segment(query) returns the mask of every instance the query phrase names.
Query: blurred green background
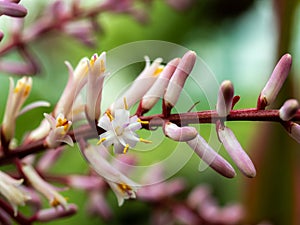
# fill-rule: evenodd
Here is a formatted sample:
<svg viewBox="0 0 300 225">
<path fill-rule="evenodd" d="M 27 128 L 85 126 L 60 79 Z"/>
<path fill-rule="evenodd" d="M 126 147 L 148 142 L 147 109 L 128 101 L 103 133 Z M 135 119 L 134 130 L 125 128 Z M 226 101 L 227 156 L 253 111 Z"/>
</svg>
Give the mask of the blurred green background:
<svg viewBox="0 0 300 225">
<path fill-rule="evenodd" d="M 242 97 L 236 108 L 255 107 L 259 93 L 280 56 L 285 52 L 290 52 L 294 58 L 291 81 L 287 84 L 279 101 L 280 105 L 286 98 L 299 96 L 299 89 L 292 86 L 299 83 L 300 60 L 299 41 L 300 30 L 297 22 L 300 18 L 299 8 L 296 1 L 246 0 L 231 0 L 227 1 L 219 0 L 197 0 L 191 8 L 180 12 L 175 10 L 161 0 L 155 0 L 151 8 L 146 9 L 150 20 L 145 24 L 141 24 L 128 15 L 105 13 L 99 16 L 99 21 L 103 29 L 97 36 L 97 47 L 90 49 L 72 38 L 56 33 L 52 33 L 29 45 L 42 65 L 42 74 L 33 78 L 33 90 L 28 101 L 43 99 L 49 101 L 54 105 L 58 99 L 66 83 L 68 76 L 67 70 L 63 62 L 67 59 L 74 67 L 82 57 L 109 50 L 126 43 L 141 40 L 161 40 L 176 43 L 194 51 L 204 60 L 219 82 L 226 79 L 232 80 L 235 87 L 236 94 Z M 295 202 L 297 186 L 295 186 L 294 177 L 299 177 L 296 160 L 290 161 L 298 155 L 299 146 L 293 147 L 294 141 L 288 138 L 282 128 L 279 137 L 272 133 L 259 133 L 265 132 L 260 123 L 252 122 L 233 122 L 228 124 L 233 130 L 243 146 L 249 153 L 257 167 L 258 178 L 254 178 L 251 182 L 239 173 L 236 178 L 230 180 L 222 177 L 209 169 L 202 172 L 198 171 L 199 161 L 198 157 L 193 156 L 176 175 L 184 177 L 188 181 L 189 189 L 198 184 L 206 183 L 210 185 L 221 204 L 238 201 L 246 202 L 250 225 L 264 219 L 269 220 L 276 224 L 298 224 L 299 220 Z M 127 201 L 120 209 L 114 196 L 110 195 L 108 199 L 116 216 L 110 224 L 148 224 L 148 219 L 149 206 L 136 201 Z M 63 193 L 70 201 L 76 203 L 79 207 L 79 213 L 72 217 L 56 221 L 48 224 L 107 224 L 99 218 L 88 216 L 84 210 L 86 194 L 80 191 L 70 190 Z M 55 173 L 65 174 L 72 173 L 82 173 L 88 170 L 88 166 L 81 156 L 79 149 L 67 149 L 53 169 Z M 25 132 L 37 126 L 45 109 L 38 109 L 19 117 L 17 136 L 19 140 Z M 22 4 L 29 9 L 27 24 L 35 18 L 43 4 L 49 3 L 30 0 L 23 0 Z M 0 76 L 1 89 L 0 104 L 4 106 L 8 90 L 8 78 L 4 75 Z M 211 127 L 206 125 L 201 128 L 201 133 L 204 137 L 208 137 Z M 269 136 L 265 141 L 259 142 L 256 136 Z M 186 86 L 186 91 L 196 95 L 198 90 L 191 90 Z M 155 150 L 168 148 L 167 142 Z M 2 27 L 8 26 L 5 18 L 1 23 Z M 224 150 L 220 152 L 231 162 Z M 284 12 L 280 14 L 276 7 L 280 7 Z M 0 117 L 3 117 L 4 107 L 1 108 Z M 260 143 L 261 149 L 254 147 L 256 143 Z M 275 132 L 277 126 L 273 126 L 269 129 Z M 15 54 L 10 58 L 18 58 Z M 249 203 L 249 197 L 254 199 Z M 128 81 L 132 78 L 128 74 Z M 278 152 L 276 148 L 282 148 Z"/>
</svg>

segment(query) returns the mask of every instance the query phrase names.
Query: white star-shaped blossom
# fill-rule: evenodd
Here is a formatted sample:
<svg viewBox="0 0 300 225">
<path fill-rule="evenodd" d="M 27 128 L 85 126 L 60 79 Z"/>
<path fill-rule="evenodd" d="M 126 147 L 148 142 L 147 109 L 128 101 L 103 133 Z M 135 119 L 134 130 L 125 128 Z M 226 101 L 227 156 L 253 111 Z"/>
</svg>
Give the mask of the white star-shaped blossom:
<svg viewBox="0 0 300 225">
<path fill-rule="evenodd" d="M 129 148 L 133 148 L 138 142 L 142 142 L 149 143 L 150 142 L 139 137 L 136 133 L 136 131 L 142 128 L 142 121 L 136 116 L 130 117 L 130 112 L 125 109 L 118 109 L 114 111 L 114 116 L 108 111 L 101 117 L 97 125 L 107 131 L 98 136 L 100 137 L 98 144 L 102 143 L 105 147 L 109 147 L 110 145 L 114 145 L 114 153 L 126 153 Z"/>
</svg>

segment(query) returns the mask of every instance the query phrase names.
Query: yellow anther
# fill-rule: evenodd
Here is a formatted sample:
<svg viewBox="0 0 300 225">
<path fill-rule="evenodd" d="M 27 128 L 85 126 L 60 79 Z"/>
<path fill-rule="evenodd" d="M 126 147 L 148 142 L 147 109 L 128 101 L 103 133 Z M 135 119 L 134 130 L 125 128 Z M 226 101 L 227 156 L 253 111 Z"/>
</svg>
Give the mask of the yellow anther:
<svg viewBox="0 0 300 225">
<path fill-rule="evenodd" d="M 129 144 L 126 144 L 123 150 L 123 153 L 126 154 L 127 153 L 129 148 Z"/>
<path fill-rule="evenodd" d="M 125 96 L 123 100 L 124 102 L 124 109 L 127 110 L 128 110 L 128 106 L 127 101 Z"/>
<path fill-rule="evenodd" d="M 117 185 L 119 188 L 123 193 L 127 192 L 132 191 L 132 188 L 128 185 L 124 183 L 118 183 Z"/>
<path fill-rule="evenodd" d="M 65 118 L 61 119 L 63 118 L 58 118 L 56 125 L 56 129 L 58 127 L 62 127 L 63 126 L 64 127 L 64 131 L 67 131 L 69 127 L 69 121 Z"/>
<path fill-rule="evenodd" d="M 104 60 L 100 60 L 100 72 L 103 73 L 104 73 L 106 69 L 105 66 Z"/>
<path fill-rule="evenodd" d="M 108 117 L 110 121 L 114 120 L 114 118 L 109 109 L 108 111 L 107 109 L 106 114 Z"/>
<path fill-rule="evenodd" d="M 143 121 L 139 118 L 138 117 L 137 122 L 138 122 L 142 124 L 147 125 L 149 124 L 149 121 Z"/>
<path fill-rule="evenodd" d="M 164 67 L 165 66 L 159 66 L 155 71 L 153 75 L 153 76 L 157 76 L 163 71 Z"/>
<path fill-rule="evenodd" d="M 23 96 L 24 94 L 24 97 L 28 96 L 29 92 L 30 94 L 31 86 L 30 85 L 26 85 L 24 92 Z"/>
<path fill-rule="evenodd" d="M 101 138 L 97 143 L 97 145 L 99 145 L 105 141 L 107 139 L 105 138 Z"/>
<path fill-rule="evenodd" d="M 140 142 L 147 143 L 152 143 L 152 141 L 141 138 L 140 139 L 139 138 Z"/>
</svg>

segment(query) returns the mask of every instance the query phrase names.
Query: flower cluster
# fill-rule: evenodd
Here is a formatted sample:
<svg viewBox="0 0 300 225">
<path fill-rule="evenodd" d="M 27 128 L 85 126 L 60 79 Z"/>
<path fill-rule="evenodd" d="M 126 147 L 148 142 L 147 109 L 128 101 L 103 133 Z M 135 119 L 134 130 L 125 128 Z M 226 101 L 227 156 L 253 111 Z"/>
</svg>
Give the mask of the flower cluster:
<svg viewBox="0 0 300 225">
<path fill-rule="evenodd" d="M 241 205 L 219 207 L 206 188 L 199 187 L 192 191 L 186 201 L 181 202 L 175 197 L 186 188 L 185 181 L 181 179 L 174 179 L 168 182 L 156 183 L 163 180 L 163 168 L 159 167 L 148 171 L 141 180 L 135 181 L 129 176 L 131 171 L 118 163 L 118 160 L 130 165 L 137 165 L 132 151 L 139 141 L 145 144 L 152 142 L 139 136 L 139 129 L 152 129 L 152 126 L 161 126 L 165 136 L 176 142 L 184 142 L 206 163 L 213 169 L 225 177 L 232 178 L 237 175 L 232 165 L 208 144 L 192 124 L 205 122 L 215 125 L 218 138 L 239 170 L 248 177 L 255 177 L 256 169 L 249 156 L 244 150 L 233 132 L 227 125 L 228 121 L 236 119 L 269 120 L 280 122 L 294 139 L 300 143 L 299 104 L 295 99 L 287 100 L 280 109 L 267 109 L 274 101 L 288 74 L 291 63 L 291 55 L 284 55 L 275 68 L 270 78 L 258 97 L 257 107 L 252 109 L 235 110 L 234 106 L 240 98 L 234 94 L 233 84 L 227 80 L 220 84 L 215 110 L 174 114 L 172 110 L 176 105 L 186 81 L 191 73 L 196 62 L 196 52 L 188 51 L 182 57 L 171 60 L 164 66 L 161 57 L 151 62 L 147 56 L 144 69 L 127 90 L 102 112 L 103 85 L 109 74 L 107 70 L 106 53 L 94 54 L 90 59 L 82 58 L 74 70 L 68 61 L 69 79 L 59 100 L 51 112 L 45 113 L 40 125 L 26 135 L 19 146 L 15 145 L 14 138 L 17 118 L 24 113 L 38 106 L 49 106 L 49 103 L 42 101 L 35 102 L 21 109 L 28 97 L 32 86 L 32 79 L 28 77 L 20 78 L 15 86 L 12 78 L 10 78 L 10 89 L 1 129 L 1 148 L 0 163 L 14 162 L 17 170 L 10 174 L 0 172 L 0 193 L 8 202 L 0 200 L 0 206 L 4 215 L 12 217 L 21 224 L 37 221 L 49 221 L 74 214 L 77 210 L 77 206 L 67 201 L 49 181 L 53 180 L 58 181 L 67 186 L 88 191 L 88 211 L 109 220 L 113 213 L 105 197 L 110 188 L 115 194 L 120 207 L 125 200 L 135 198 L 154 205 L 162 205 L 153 216 L 153 224 L 164 224 L 167 219 L 173 223 L 194 224 L 204 223 L 209 224 L 238 224 L 245 215 Z M 80 149 L 91 168 L 88 174 L 74 174 L 67 176 L 54 176 L 48 171 L 61 155 L 66 144 L 72 146 L 78 140 Z M 28 201 L 35 211 L 32 217 L 26 218 L 17 211 L 19 206 L 25 205 Z M 144 115 L 161 101 L 161 113 L 148 116 Z M 41 199 L 46 197 L 51 208 L 43 208 Z M 43 156 L 38 157 L 32 154 L 47 149 Z M 83 97 L 79 94 L 85 91 L 85 101 L 78 101 Z M 129 110 L 138 105 L 135 114 Z M 164 205 L 172 211 L 165 212 Z M 114 154 L 115 159 L 111 159 L 110 154 Z M 144 182 L 153 185 L 143 186 Z M 113 146 L 114 153 L 109 153 Z"/>
</svg>

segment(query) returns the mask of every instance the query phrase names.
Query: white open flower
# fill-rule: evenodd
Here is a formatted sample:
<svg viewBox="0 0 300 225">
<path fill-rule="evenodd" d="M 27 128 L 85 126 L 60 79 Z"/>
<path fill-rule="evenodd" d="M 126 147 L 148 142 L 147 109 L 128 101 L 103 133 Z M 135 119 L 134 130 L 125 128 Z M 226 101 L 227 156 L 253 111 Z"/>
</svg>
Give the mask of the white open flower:
<svg viewBox="0 0 300 225">
<path fill-rule="evenodd" d="M 114 149 L 115 153 L 126 153 L 129 148 L 133 148 L 139 141 L 148 143 L 149 141 L 143 139 L 138 136 L 135 132 L 142 128 L 141 122 L 137 116 L 130 117 L 130 112 L 125 109 L 117 109 L 114 114 L 114 116 L 108 111 L 101 117 L 97 125 L 107 131 L 100 135 L 100 141 L 97 143 L 103 143 L 104 146 L 107 147 L 114 144 Z"/>
<path fill-rule="evenodd" d="M 21 184 L 23 183 L 23 179 L 17 180 L 4 173 L 0 171 L 0 192 L 9 202 L 13 208 L 15 217 L 17 214 L 17 208 L 19 205 L 24 206 L 26 201 L 32 198 L 20 188 Z"/>
<path fill-rule="evenodd" d="M 44 113 L 45 118 L 46 118 L 50 125 L 50 131 L 46 139 L 45 140 L 45 145 L 46 143 L 49 148 L 55 148 L 59 146 L 61 142 L 63 142 L 73 146 L 73 141 L 71 137 L 67 134 L 72 124 L 72 122 L 66 119 L 64 115 L 60 113 L 56 118 L 48 114 Z"/>
</svg>

